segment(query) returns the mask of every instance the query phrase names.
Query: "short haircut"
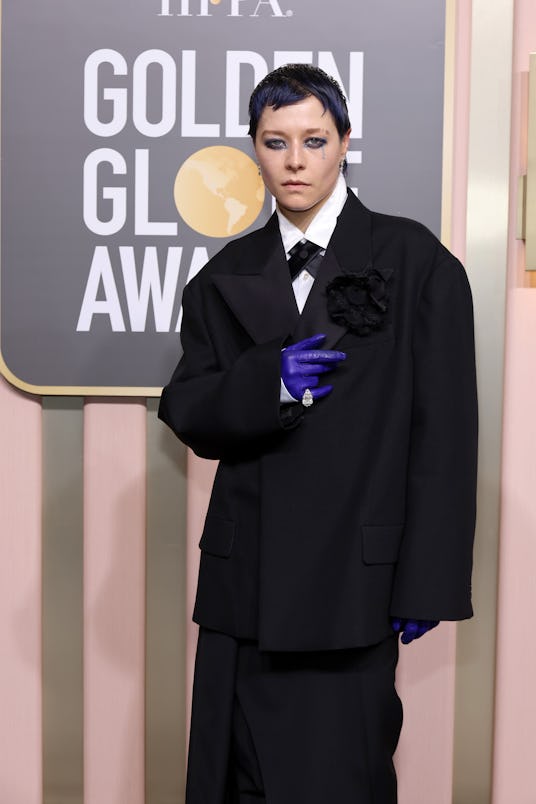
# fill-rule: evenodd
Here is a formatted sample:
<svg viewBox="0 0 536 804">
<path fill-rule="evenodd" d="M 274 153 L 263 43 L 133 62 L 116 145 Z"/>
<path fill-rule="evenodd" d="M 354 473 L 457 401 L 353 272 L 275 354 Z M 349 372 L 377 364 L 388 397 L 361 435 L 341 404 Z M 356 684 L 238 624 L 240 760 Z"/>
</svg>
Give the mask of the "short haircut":
<svg viewBox="0 0 536 804">
<path fill-rule="evenodd" d="M 341 139 L 351 127 L 346 100 L 339 83 L 320 68 L 307 64 L 287 64 L 271 72 L 261 80 L 252 93 L 249 104 L 249 135 L 255 140 L 259 120 L 265 107 L 269 106 L 275 109 L 296 103 L 310 96 L 314 96 L 320 101 L 325 111 L 330 111 Z"/>
</svg>

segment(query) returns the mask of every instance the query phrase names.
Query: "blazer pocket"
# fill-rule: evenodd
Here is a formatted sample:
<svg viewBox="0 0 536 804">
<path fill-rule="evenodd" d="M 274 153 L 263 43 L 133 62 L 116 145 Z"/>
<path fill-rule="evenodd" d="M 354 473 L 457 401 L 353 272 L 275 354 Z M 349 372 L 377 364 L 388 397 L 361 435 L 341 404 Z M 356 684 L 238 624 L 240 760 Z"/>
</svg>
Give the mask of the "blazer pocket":
<svg viewBox="0 0 536 804">
<path fill-rule="evenodd" d="M 213 516 L 207 516 L 199 546 L 202 551 L 211 555 L 223 558 L 228 558 L 231 554 L 234 541 L 235 529 L 235 522 L 226 520 Z"/>
<path fill-rule="evenodd" d="M 388 564 L 397 562 L 404 525 L 362 525 L 362 556 L 364 564 Z"/>
</svg>

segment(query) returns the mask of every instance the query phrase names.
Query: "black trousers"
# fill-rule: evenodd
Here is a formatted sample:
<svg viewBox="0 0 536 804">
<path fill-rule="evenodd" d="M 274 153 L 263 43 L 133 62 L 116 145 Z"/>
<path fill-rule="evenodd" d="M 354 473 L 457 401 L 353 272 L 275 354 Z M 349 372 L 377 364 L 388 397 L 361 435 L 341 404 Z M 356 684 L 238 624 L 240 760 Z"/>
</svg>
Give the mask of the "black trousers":
<svg viewBox="0 0 536 804">
<path fill-rule="evenodd" d="M 186 799 L 186 804 L 337 804 L 397 804 L 396 779 L 392 759 L 397 744 L 402 722 L 401 704 L 394 688 L 394 677 L 398 654 L 398 642 L 395 635 L 374 646 L 336 651 L 296 653 L 263 653 L 255 644 L 201 628 L 196 663 Z"/>
</svg>

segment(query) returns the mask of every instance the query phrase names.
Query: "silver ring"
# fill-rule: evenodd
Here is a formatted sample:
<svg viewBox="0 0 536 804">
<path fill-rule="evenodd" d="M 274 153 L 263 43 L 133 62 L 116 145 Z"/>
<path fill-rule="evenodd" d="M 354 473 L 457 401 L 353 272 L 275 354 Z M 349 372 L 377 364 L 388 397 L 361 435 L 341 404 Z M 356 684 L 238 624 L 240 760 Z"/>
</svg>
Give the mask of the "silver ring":
<svg viewBox="0 0 536 804">
<path fill-rule="evenodd" d="M 311 390 L 308 388 L 306 388 L 303 394 L 302 399 L 302 404 L 304 407 L 308 407 L 312 406 L 314 400 L 313 397 Z"/>
</svg>

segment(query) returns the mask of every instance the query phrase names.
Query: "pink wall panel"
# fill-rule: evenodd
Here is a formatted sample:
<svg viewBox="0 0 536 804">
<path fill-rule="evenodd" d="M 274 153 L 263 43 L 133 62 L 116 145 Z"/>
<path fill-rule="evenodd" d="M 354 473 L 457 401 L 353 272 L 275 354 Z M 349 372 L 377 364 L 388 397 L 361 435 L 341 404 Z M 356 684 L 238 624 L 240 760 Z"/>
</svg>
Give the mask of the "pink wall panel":
<svg viewBox="0 0 536 804">
<path fill-rule="evenodd" d="M 536 739 L 536 695 L 533 688 L 536 675 L 536 648 L 530 635 L 531 618 L 536 608 L 534 577 L 536 562 L 536 415 L 536 289 L 528 287 L 532 277 L 525 271 L 524 244 L 516 239 L 518 177 L 527 170 L 527 111 L 529 54 L 536 50 L 536 6 L 532 0 L 517 0 L 515 10 L 512 109 L 511 183 L 509 233 L 509 291 L 507 312 L 502 481 L 502 500 L 498 618 L 493 804 L 533 804 L 536 800 L 536 785 L 533 768 Z"/>
<path fill-rule="evenodd" d="M 452 804 L 452 788 L 453 726 L 456 629 L 453 623 L 445 623 L 417 642 L 406 646 L 400 645 L 400 660 L 397 675 L 397 688 L 404 705 L 404 725 L 399 747 L 395 758 L 399 783 L 399 803 L 405 804 Z"/>
<path fill-rule="evenodd" d="M 144 794 L 145 533 L 146 409 L 144 404 L 99 401 L 86 404 L 84 424 L 84 654 L 84 746 L 85 804 L 144 804 Z"/>
<path fill-rule="evenodd" d="M 498 641 L 493 804 L 533 804 L 536 800 L 536 782 L 534 776 L 534 759 L 536 744 L 536 644 L 531 633 L 536 604 L 535 570 L 536 566 L 536 508 L 534 491 L 536 487 L 536 360 L 536 290 L 516 289 L 511 291 L 508 307 L 508 341 L 506 373 L 500 564 Z"/>
<path fill-rule="evenodd" d="M 41 407 L 39 402 L 14 390 L 0 377 L 0 505 L 1 519 L 0 564 L 0 801 L 4 804 L 41 804 L 42 769 L 41 758 L 41 424 Z"/>
</svg>

